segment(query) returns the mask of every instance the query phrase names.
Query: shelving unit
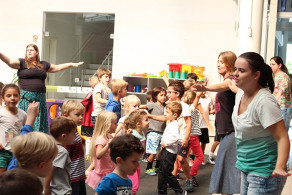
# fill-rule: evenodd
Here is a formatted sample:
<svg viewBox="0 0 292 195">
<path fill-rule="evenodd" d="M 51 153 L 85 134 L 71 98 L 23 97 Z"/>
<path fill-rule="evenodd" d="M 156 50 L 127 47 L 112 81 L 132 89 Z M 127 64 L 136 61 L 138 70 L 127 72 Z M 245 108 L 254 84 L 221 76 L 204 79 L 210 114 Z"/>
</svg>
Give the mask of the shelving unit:
<svg viewBox="0 0 292 195">
<path fill-rule="evenodd" d="M 129 83 L 127 84 L 140 85 L 146 85 L 147 87 L 147 91 L 151 90 L 156 87 L 160 86 L 161 87 L 165 87 L 163 88 L 167 89 L 167 87 L 165 83 L 162 78 L 146 77 L 128 76 L 123 76 L 123 80 L 124 80 Z M 146 91 L 145 93 L 137 92 L 129 92 L 126 94 L 130 94 L 137 95 L 140 99 L 142 104 L 146 104 L 147 103 L 146 96 Z M 177 80 L 184 81 L 184 79 L 170 79 L 169 81 Z"/>
</svg>

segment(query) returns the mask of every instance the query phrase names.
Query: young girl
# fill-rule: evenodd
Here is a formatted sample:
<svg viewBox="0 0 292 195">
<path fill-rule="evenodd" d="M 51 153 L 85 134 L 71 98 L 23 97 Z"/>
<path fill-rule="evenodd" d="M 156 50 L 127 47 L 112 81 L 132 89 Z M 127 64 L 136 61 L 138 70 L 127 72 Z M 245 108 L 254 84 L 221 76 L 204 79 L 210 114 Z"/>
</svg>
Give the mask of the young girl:
<svg viewBox="0 0 292 195">
<path fill-rule="evenodd" d="M 16 107 L 18 102 L 20 98 L 20 92 L 19 87 L 14 84 L 9 84 L 3 87 L 1 95 L 5 105 L 4 107 L 0 108 L 0 174 L 5 171 L 6 171 L 8 164 L 11 161 L 12 157 L 12 153 L 10 152 L 11 146 L 11 142 L 15 136 L 19 135 L 22 127 L 25 123 L 27 114 L 22 110 Z"/>
<path fill-rule="evenodd" d="M 132 131 L 132 135 L 133 135 L 138 138 L 142 143 L 142 144 L 145 148 L 145 144 L 146 140 L 144 132 L 147 131 L 147 130 L 149 126 L 148 116 L 146 112 L 144 111 L 139 110 L 132 113 L 129 116 L 125 121 L 124 124 L 124 128 Z M 132 191 L 133 195 L 134 195 L 138 192 L 140 181 L 140 176 L 141 166 L 140 163 L 136 171 L 132 176 L 128 176 L 132 181 Z M 141 157 L 140 162 L 142 161 L 142 158 Z"/>
<path fill-rule="evenodd" d="M 126 133 L 123 128 L 124 126 L 124 122 L 126 118 L 128 118 L 131 113 L 139 109 L 141 102 L 139 98 L 135 95 L 129 95 L 125 97 L 124 108 L 125 115 L 119 119 L 117 128 L 115 134 L 118 135 L 122 135 L 126 134 Z"/>
<path fill-rule="evenodd" d="M 159 168 L 160 164 L 160 145 L 162 137 L 162 135 L 166 126 L 165 122 L 149 119 L 150 123 L 150 125 L 147 134 L 146 150 L 146 154 L 150 154 L 148 158 L 147 164 L 146 171 L 145 173 L 152 176 L 155 175 Z M 166 100 L 166 90 L 162 87 L 155 87 L 152 92 L 152 98 L 153 102 L 140 106 L 140 108 L 145 109 L 151 114 L 156 115 L 164 115 L 164 108 Z M 152 167 L 154 159 L 156 155 L 157 154 L 158 154 L 156 164 L 154 170 Z"/>
<path fill-rule="evenodd" d="M 110 157 L 109 144 L 113 136 L 110 134 L 115 132 L 116 126 L 116 122 L 117 118 L 115 113 L 107 111 L 102 111 L 97 118 L 97 124 L 94 130 L 92 140 L 92 145 L 90 150 L 90 154 L 91 160 L 94 165 L 94 169 L 89 172 L 86 182 L 91 188 L 96 189 L 100 181 L 108 174 L 114 170 L 115 164 L 111 161 Z"/>
<path fill-rule="evenodd" d="M 199 135 L 201 135 L 201 131 L 199 127 L 199 112 L 201 113 L 203 117 L 207 124 L 209 130 L 213 129 L 210 124 L 208 119 L 204 112 L 202 107 L 201 104 L 197 104 L 200 97 L 199 93 L 197 97 L 196 94 L 197 93 L 190 91 L 185 92 L 185 93 L 183 98 L 184 102 L 190 105 L 191 113 L 191 121 L 192 123 L 190 137 L 190 147 L 193 153 L 196 157 L 196 159 L 193 164 L 190 171 L 190 175 L 192 178 L 193 186 L 195 187 L 199 186 L 195 176 L 197 175 L 199 167 L 204 161 L 204 157 L 199 141 Z"/>
</svg>

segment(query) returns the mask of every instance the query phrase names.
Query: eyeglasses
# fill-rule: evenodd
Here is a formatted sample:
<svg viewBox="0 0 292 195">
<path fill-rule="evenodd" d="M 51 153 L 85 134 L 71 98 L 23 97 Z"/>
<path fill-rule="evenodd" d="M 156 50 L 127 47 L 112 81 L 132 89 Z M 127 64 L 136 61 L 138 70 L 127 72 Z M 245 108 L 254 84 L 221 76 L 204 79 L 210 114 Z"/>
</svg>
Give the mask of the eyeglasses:
<svg viewBox="0 0 292 195">
<path fill-rule="evenodd" d="M 167 92 L 166 90 L 167 94 L 176 93 L 178 92 L 176 91 L 167 90 Z"/>
</svg>

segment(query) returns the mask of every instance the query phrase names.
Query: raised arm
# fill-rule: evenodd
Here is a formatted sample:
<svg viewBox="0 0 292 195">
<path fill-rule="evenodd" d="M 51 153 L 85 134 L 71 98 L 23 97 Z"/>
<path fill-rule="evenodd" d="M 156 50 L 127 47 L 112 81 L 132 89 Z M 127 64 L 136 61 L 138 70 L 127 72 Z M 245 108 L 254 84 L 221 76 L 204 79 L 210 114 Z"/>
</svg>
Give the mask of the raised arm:
<svg viewBox="0 0 292 195">
<path fill-rule="evenodd" d="M 229 79 L 226 79 L 221 83 L 216 84 L 207 86 L 199 84 L 197 84 L 193 85 L 193 89 L 194 88 L 198 91 L 203 91 L 220 92 L 225 91 L 229 89 L 229 85 L 231 85 L 231 79 L 227 78 Z"/>
<path fill-rule="evenodd" d="M 66 63 L 57 65 L 51 64 L 51 65 L 48 71 L 47 72 L 51 73 L 55 73 L 72 67 L 77 67 L 85 63 L 83 62 L 74 63 L 70 62 L 72 63 Z"/>
<path fill-rule="evenodd" d="M 20 69 L 20 61 L 18 59 L 12 60 L 6 56 L 2 53 L 0 51 L 0 59 L 10 67 L 14 69 Z"/>
<path fill-rule="evenodd" d="M 33 101 L 33 102 L 29 104 L 27 111 L 27 116 L 26 123 L 24 124 L 28 125 L 33 126 L 36 116 L 37 117 L 39 113 L 38 105 L 39 107 L 40 102 L 37 102 Z"/>
</svg>

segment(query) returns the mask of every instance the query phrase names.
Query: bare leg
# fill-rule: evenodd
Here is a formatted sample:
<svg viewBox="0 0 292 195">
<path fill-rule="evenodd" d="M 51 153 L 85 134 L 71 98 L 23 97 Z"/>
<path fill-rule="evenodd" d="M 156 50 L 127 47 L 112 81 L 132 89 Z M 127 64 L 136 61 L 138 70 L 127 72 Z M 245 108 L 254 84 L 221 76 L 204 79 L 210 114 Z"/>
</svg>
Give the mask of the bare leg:
<svg viewBox="0 0 292 195">
<path fill-rule="evenodd" d="M 190 174 L 189 165 L 187 161 L 187 157 L 182 157 L 184 156 L 177 155 L 177 158 L 181 165 L 184 172 L 184 174 L 187 180 L 190 180 L 191 178 Z"/>
<path fill-rule="evenodd" d="M 219 141 L 215 141 L 212 146 L 211 148 L 211 152 L 214 153 L 217 147 L 220 143 Z"/>
</svg>

